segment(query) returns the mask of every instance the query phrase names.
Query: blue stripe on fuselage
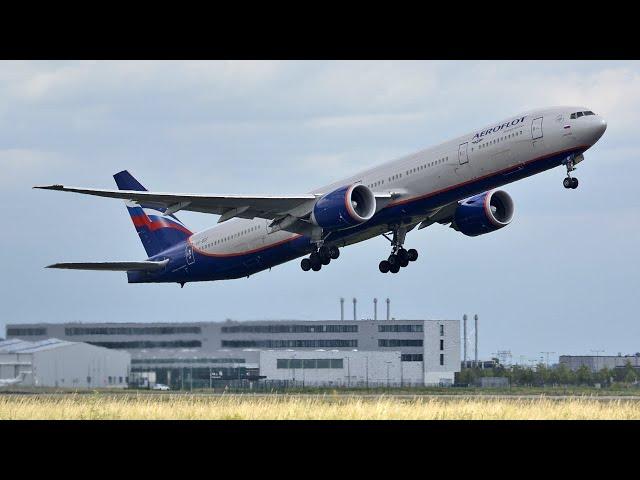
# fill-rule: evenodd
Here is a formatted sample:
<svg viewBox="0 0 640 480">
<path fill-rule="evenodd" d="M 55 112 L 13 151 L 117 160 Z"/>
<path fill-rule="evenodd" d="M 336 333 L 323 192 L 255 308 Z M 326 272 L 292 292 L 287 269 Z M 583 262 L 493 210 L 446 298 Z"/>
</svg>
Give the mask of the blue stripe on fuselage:
<svg viewBox="0 0 640 480">
<path fill-rule="evenodd" d="M 192 249 L 193 263 L 187 264 L 187 249 L 191 248 L 186 241 L 177 245 L 159 255 L 152 257 L 151 260 L 171 259 L 164 271 L 156 273 L 128 272 L 128 279 L 130 283 L 203 281 L 242 278 L 310 253 L 314 250 L 309 237 L 300 236 L 283 243 L 244 255 L 240 254 L 226 257 L 203 255 Z M 338 242 L 350 236 L 380 225 L 398 223 L 401 218 L 414 215 L 419 216 L 432 209 L 536 174 L 560 165 L 565 158 L 572 153 L 579 154 L 585 151 L 586 146 L 557 153 L 522 164 L 494 174 L 424 196 L 390 205 L 379 212 L 369 221 L 362 225 L 333 233 L 330 238 L 330 242 Z"/>
</svg>

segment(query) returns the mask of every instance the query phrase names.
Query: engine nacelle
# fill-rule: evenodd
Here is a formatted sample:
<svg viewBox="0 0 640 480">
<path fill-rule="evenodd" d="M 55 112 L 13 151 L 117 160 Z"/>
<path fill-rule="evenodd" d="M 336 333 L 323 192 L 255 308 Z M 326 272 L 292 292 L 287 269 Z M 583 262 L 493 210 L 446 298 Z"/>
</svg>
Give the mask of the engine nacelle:
<svg viewBox="0 0 640 480">
<path fill-rule="evenodd" d="M 323 228 L 323 229 L 336 230 L 349 228 L 360 224 L 372 218 L 376 211 L 376 200 L 374 194 L 367 186 L 360 184 L 354 184 L 348 186 L 342 187 L 330 193 L 326 194 L 317 200 L 311 216 L 311 220 L 314 224 Z"/>
<path fill-rule="evenodd" d="M 514 204 L 510 196 L 505 191 L 495 190 L 476 195 L 460 203 L 455 212 L 454 217 L 454 225 L 456 229 L 465 235 L 470 236 L 477 236 L 497 230 L 509 224 L 513 218 L 514 210 Z"/>
</svg>

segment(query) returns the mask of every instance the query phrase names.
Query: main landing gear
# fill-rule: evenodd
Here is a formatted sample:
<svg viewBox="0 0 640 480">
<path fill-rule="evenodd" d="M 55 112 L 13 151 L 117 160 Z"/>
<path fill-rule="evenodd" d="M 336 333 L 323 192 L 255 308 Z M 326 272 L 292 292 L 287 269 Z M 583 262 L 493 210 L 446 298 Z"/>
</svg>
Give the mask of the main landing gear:
<svg viewBox="0 0 640 480">
<path fill-rule="evenodd" d="M 569 189 L 576 189 L 579 183 L 577 178 L 571 176 L 571 172 L 576 169 L 574 162 L 574 156 L 568 156 L 564 163 L 567 170 L 567 177 L 563 180 L 563 184 L 564 188 Z"/>
<path fill-rule="evenodd" d="M 391 239 L 392 249 L 391 255 L 390 255 L 387 260 L 382 260 L 379 264 L 379 269 L 381 273 L 398 273 L 400 269 L 407 266 L 411 262 L 416 261 L 418 257 L 418 253 L 416 249 L 411 249 L 407 250 L 402 247 L 406 234 L 406 229 L 402 228 L 394 231 L 393 241 Z"/>
<path fill-rule="evenodd" d="M 320 271 L 323 265 L 329 265 L 330 261 L 337 259 L 340 255 L 339 249 L 335 246 L 328 247 L 323 245 L 314 252 L 307 258 L 302 259 L 301 264 L 302 271 L 307 271 L 311 270 L 316 271 Z"/>
</svg>

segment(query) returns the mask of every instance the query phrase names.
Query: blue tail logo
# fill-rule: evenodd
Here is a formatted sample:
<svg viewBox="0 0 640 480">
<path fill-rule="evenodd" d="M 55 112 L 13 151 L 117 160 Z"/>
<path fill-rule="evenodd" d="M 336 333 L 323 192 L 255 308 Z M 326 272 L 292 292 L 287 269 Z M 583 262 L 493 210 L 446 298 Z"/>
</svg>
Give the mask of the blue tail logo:
<svg viewBox="0 0 640 480">
<path fill-rule="evenodd" d="M 125 202 L 134 225 L 148 256 L 152 257 L 166 250 L 175 245 L 186 241 L 193 234 L 179 219 L 172 214 L 164 216 L 165 208 L 149 205 Z M 115 174 L 114 178 L 119 189 L 124 190 L 147 191 L 128 171 L 125 170 Z"/>
</svg>

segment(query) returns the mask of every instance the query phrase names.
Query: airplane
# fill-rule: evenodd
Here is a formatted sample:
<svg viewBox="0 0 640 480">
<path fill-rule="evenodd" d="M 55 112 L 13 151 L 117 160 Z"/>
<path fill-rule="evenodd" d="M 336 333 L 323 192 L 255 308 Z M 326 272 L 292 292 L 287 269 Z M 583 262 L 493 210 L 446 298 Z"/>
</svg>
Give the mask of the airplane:
<svg viewBox="0 0 640 480">
<path fill-rule="evenodd" d="M 10 379 L 0 379 L 0 387 L 6 386 L 10 386 L 18 384 L 23 382 L 26 377 L 27 373 L 31 373 L 29 372 L 21 372 L 17 377 Z"/>
<path fill-rule="evenodd" d="M 483 235 L 503 228 L 511 222 L 514 214 L 514 203 L 510 195 L 499 187 L 562 165 L 567 171 L 562 185 L 567 189 L 577 189 L 578 179 L 571 174 L 584 159 L 584 153 L 600 139 L 607 127 L 606 120 L 585 107 L 564 106 L 540 109 L 518 114 L 438 145 L 366 170 L 326 186 L 301 195 L 222 195 L 149 192 L 126 169 L 114 175 L 118 190 L 83 188 L 58 185 L 39 186 L 35 188 L 123 199 L 148 257 L 143 261 L 72 263 L 56 263 L 46 268 L 126 271 L 129 283 L 178 283 L 243 278 L 300 257 L 302 271 L 318 271 L 340 256 L 340 248 L 383 235 L 391 244 L 391 254 L 379 263 L 379 272 L 395 274 L 418 258 L 418 250 L 404 248 L 407 233 L 438 223 L 449 226 L 467 236 Z M 180 210 L 220 215 L 217 225 L 197 233 L 191 231 L 174 215 Z"/>
</svg>

